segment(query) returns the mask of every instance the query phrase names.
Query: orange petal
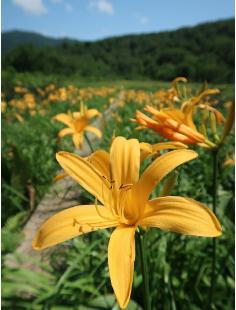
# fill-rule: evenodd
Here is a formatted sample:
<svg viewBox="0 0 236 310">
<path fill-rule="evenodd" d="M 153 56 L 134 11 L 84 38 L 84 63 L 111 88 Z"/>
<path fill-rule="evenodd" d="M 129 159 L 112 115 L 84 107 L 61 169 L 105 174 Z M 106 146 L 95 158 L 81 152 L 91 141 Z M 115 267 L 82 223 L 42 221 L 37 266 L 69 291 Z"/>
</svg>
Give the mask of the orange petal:
<svg viewBox="0 0 236 310">
<path fill-rule="evenodd" d="M 67 114 L 63 113 L 59 114 L 53 117 L 54 120 L 61 122 L 65 124 L 69 127 L 71 128 L 75 127 L 73 125 L 73 121 L 72 117 Z"/>
<path fill-rule="evenodd" d="M 141 142 L 140 144 L 141 154 L 141 162 L 147 157 L 157 153 L 162 150 L 175 149 L 179 149 L 188 148 L 188 146 L 180 142 L 162 142 L 152 145 L 148 143 Z"/>
<path fill-rule="evenodd" d="M 91 164 L 94 168 L 96 168 L 101 175 L 104 176 L 110 180 L 110 162 L 109 153 L 105 151 L 101 150 L 98 150 L 90 155 L 87 159 Z"/>
<path fill-rule="evenodd" d="M 159 157 L 154 161 L 152 163 L 144 172 L 141 177 L 136 187 L 137 193 L 139 200 L 141 204 L 145 203 L 148 199 L 152 191 L 160 181 L 164 177 L 173 170 L 180 165 L 193 159 L 199 155 L 197 153 L 191 150 L 181 149 L 183 150 L 177 150 L 169 152 Z"/>
<path fill-rule="evenodd" d="M 91 132 L 97 136 L 99 138 L 103 137 L 102 136 L 102 133 L 100 129 L 99 131 L 99 129 L 92 126 L 87 126 L 86 125 L 85 130 Z"/>
<path fill-rule="evenodd" d="M 194 200 L 193 199 L 175 196 L 168 196 L 164 197 L 160 197 L 153 200 L 149 201 L 147 207 L 145 211 L 143 220 L 140 223 L 141 226 L 148 227 L 157 227 L 163 230 L 168 230 L 170 231 L 187 235 L 191 235 L 209 237 L 214 237 L 218 236 L 222 234 L 222 230 L 220 224 L 218 220 L 212 211 L 204 205 Z"/>
<path fill-rule="evenodd" d="M 84 188 L 94 196 L 101 202 L 104 203 L 105 198 L 109 196 L 110 194 L 109 190 L 106 183 L 104 183 L 103 177 L 99 174 L 98 170 L 85 159 L 75 154 L 64 152 L 60 152 L 55 155 L 59 163 L 68 175 L 72 177 L 76 181 Z"/>
<path fill-rule="evenodd" d="M 125 310 L 129 302 L 132 288 L 133 277 L 135 256 L 135 241 L 134 237 L 135 233 L 135 227 L 117 227 L 112 234 L 109 242 L 108 251 L 108 260 L 109 270 L 111 281 L 112 286 L 120 307 Z"/>
<path fill-rule="evenodd" d="M 71 128 L 65 128 L 61 130 L 58 134 L 59 137 L 62 138 L 67 135 L 75 134 L 74 133 L 75 131 Z"/>
<path fill-rule="evenodd" d="M 90 109 L 85 112 L 87 113 L 85 113 L 87 118 L 90 119 L 96 116 L 99 116 L 100 114 L 100 112 L 98 110 L 94 109 Z"/>
<path fill-rule="evenodd" d="M 72 138 L 73 138 L 73 142 L 76 148 L 81 148 L 81 146 L 83 142 L 83 134 L 81 133 L 75 133 Z"/>
<path fill-rule="evenodd" d="M 113 140 L 110 152 L 110 158 L 112 174 L 113 179 L 115 182 L 114 184 L 116 189 L 119 190 L 120 186 L 125 185 L 131 184 L 135 184 L 138 180 L 139 176 L 140 158 L 140 148 L 138 140 L 134 139 L 128 140 L 122 137 L 117 137 Z"/>
<path fill-rule="evenodd" d="M 117 221 L 113 218 L 111 214 L 106 208 L 102 206 L 86 205 L 82 205 L 70 208 L 69 208 L 54 215 L 44 222 L 40 228 L 37 232 L 33 240 L 32 244 L 33 248 L 37 250 L 41 250 L 73 238 L 82 234 L 91 232 L 95 230 L 104 228 L 113 227 L 117 225 Z"/>
<path fill-rule="evenodd" d="M 163 125 L 163 127 L 167 126 L 168 127 L 179 133 L 189 137 L 190 138 L 196 140 L 196 142 L 204 142 L 205 138 L 204 136 L 191 128 L 182 123 L 179 123 L 173 119 L 169 118 L 167 114 L 166 116 L 165 113 L 159 111 L 150 106 L 148 106 L 147 105 L 146 110 L 154 115 Z"/>
</svg>

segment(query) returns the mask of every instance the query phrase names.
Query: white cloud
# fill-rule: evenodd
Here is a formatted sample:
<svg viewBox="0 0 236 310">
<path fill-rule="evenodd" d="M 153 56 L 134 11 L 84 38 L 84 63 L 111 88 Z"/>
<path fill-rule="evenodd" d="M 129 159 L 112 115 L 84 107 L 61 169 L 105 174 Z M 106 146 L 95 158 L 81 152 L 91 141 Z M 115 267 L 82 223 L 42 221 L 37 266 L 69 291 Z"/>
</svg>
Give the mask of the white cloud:
<svg viewBox="0 0 236 310">
<path fill-rule="evenodd" d="M 51 0 L 51 3 L 56 4 L 54 5 L 59 4 L 63 4 L 66 11 L 68 12 L 72 12 L 74 9 L 71 4 L 67 3 L 64 2 L 66 1 L 60 0 Z"/>
<path fill-rule="evenodd" d="M 34 15 L 41 15 L 47 13 L 47 10 L 43 3 L 43 0 L 12 0 L 13 4 L 14 4 L 19 7 L 23 10 Z"/>
<path fill-rule="evenodd" d="M 73 7 L 68 3 L 66 3 L 65 6 L 66 11 L 71 12 L 73 11 Z"/>
<path fill-rule="evenodd" d="M 149 20 L 150 19 L 146 16 L 140 16 L 139 19 L 140 24 L 144 25 L 148 24 Z"/>
<path fill-rule="evenodd" d="M 112 3 L 107 0 L 91 0 L 90 3 L 90 7 L 94 7 L 95 8 L 100 12 L 110 15 L 113 15 L 114 11 L 114 9 Z"/>
</svg>

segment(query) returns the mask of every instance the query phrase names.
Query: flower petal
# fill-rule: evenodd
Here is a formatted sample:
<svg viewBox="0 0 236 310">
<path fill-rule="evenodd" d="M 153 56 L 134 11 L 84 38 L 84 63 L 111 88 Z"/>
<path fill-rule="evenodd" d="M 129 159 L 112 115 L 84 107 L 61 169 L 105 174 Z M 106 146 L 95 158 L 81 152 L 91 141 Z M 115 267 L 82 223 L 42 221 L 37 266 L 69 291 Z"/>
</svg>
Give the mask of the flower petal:
<svg viewBox="0 0 236 310">
<path fill-rule="evenodd" d="M 71 128 L 65 128 L 61 130 L 58 134 L 59 137 L 62 138 L 67 135 L 74 134 L 75 131 Z"/>
<path fill-rule="evenodd" d="M 189 198 L 180 197 L 176 196 L 167 196 L 165 197 L 160 197 L 156 199 L 149 201 L 147 207 L 145 211 L 143 220 L 140 223 L 141 226 L 150 227 L 157 227 L 161 229 L 183 234 L 190 235 L 210 237 L 214 237 L 218 236 L 222 234 L 222 230 L 219 221 L 211 210 L 201 203 Z"/>
<path fill-rule="evenodd" d="M 179 109 L 171 108 L 166 108 L 168 109 L 164 109 L 160 111 L 163 112 L 171 118 L 175 120 L 180 123 L 184 121 L 185 116 L 183 112 Z"/>
<path fill-rule="evenodd" d="M 104 206 L 85 205 L 80 206 L 72 207 L 58 213 L 49 218 L 46 222 L 45 221 L 37 232 L 33 240 L 32 244 L 33 248 L 37 250 L 41 250 L 73 238 L 82 234 L 90 232 L 99 229 L 104 228 L 113 227 L 117 225 L 117 221 L 113 219 L 111 214 Z M 99 210 L 99 213 L 96 211 Z"/>
<path fill-rule="evenodd" d="M 184 149 L 188 148 L 188 146 L 180 142 L 175 142 L 171 141 L 169 142 L 163 142 L 152 145 L 153 151 L 157 151 L 156 152 L 161 150 L 174 149 Z"/>
<path fill-rule="evenodd" d="M 72 115 L 74 119 L 77 119 L 82 117 L 80 112 L 73 112 Z"/>
<path fill-rule="evenodd" d="M 193 121 L 193 114 L 196 108 L 195 106 L 191 105 L 186 105 L 186 107 L 183 111 L 185 116 L 184 121 L 185 124 L 190 127 L 195 131 L 197 131 L 197 129 Z"/>
<path fill-rule="evenodd" d="M 72 138 L 73 140 L 73 142 L 76 148 L 81 148 L 81 146 L 83 142 L 83 134 L 81 133 L 75 133 Z"/>
<path fill-rule="evenodd" d="M 98 128 L 91 126 L 87 126 L 86 125 L 85 130 L 93 133 L 99 138 L 103 137 L 102 136 L 102 134 L 101 130 L 98 129 Z"/>
<path fill-rule="evenodd" d="M 94 196 L 101 202 L 103 203 L 106 197 L 110 194 L 107 185 L 104 181 L 102 176 L 98 172 L 87 160 L 75 154 L 64 152 L 60 152 L 55 155 L 59 163 L 68 175 L 69 175 L 84 188 Z"/>
<path fill-rule="evenodd" d="M 141 162 L 149 156 L 153 155 L 152 149 L 152 145 L 148 143 L 142 142 L 140 144 L 140 162 Z"/>
<path fill-rule="evenodd" d="M 126 308 L 129 302 L 131 293 L 133 278 L 134 265 L 135 255 L 135 241 L 134 237 L 135 233 L 135 227 L 117 227 L 112 234 L 109 242 L 108 251 L 108 260 L 109 270 L 112 286 L 119 304 L 122 309 Z"/>
<path fill-rule="evenodd" d="M 90 119 L 101 114 L 100 113 L 98 110 L 94 109 L 90 109 L 85 112 L 87 113 L 85 113 L 87 118 Z"/>
<path fill-rule="evenodd" d="M 69 127 L 71 128 L 75 127 L 73 125 L 73 121 L 72 117 L 67 114 L 63 113 L 59 114 L 53 117 L 54 120 L 61 122 L 65 124 Z"/>
<path fill-rule="evenodd" d="M 177 132 L 170 128 L 165 124 L 165 126 L 158 124 L 157 122 L 146 115 L 139 111 L 136 111 L 136 122 L 142 125 L 136 129 L 150 128 L 151 129 L 158 133 L 165 138 L 176 141 L 189 144 L 195 144 L 196 140 L 178 132 Z"/>
<path fill-rule="evenodd" d="M 141 162 L 146 158 L 162 150 L 175 149 L 184 149 L 188 148 L 188 146 L 180 142 L 162 142 L 152 145 L 148 143 L 141 142 L 140 144 L 141 156 Z"/>
<path fill-rule="evenodd" d="M 110 170 L 109 153 L 103 150 L 99 150 L 86 157 L 90 164 L 91 163 L 94 168 L 96 168 L 101 175 L 104 176 L 110 180 Z"/>
<path fill-rule="evenodd" d="M 159 157 L 154 161 L 152 163 L 144 172 L 140 178 L 139 182 L 137 183 L 136 190 L 139 196 L 139 200 L 143 203 L 148 200 L 148 198 L 152 191 L 160 181 L 164 177 L 174 169 L 180 165 L 197 157 L 199 155 L 191 150 L 184 149 L 180 150 L 177 150 L 166 153 Z"/>
<path fill-rule="evenodd" d="M 145 109 L 147 111 L 153 114 L 158 121 L 162 123 L 164 127 L 166 126 L 192 139 L 196 140 L 196 142 L 204 142 L 205 139 L 203 135 L 182 123 L 180 123 L 175 120 L 171 118 L 169 118 L 169 116 L 162 112 L 161 112 L 150 106 L 146 106 Z"/>
<path fill-rule="evenodd" d="M 134 184 L 138 181 L 139 176 L 140 158 L 140 148 L 138 140 L 134 139 L 128 140 L 122 137 L 116 137 L 113 142 L 111 147 L 110 154 L 111 170 L 112 168 L 112 175 L 116 189 L 119 189 L 121 185 Z"/>
</svg>

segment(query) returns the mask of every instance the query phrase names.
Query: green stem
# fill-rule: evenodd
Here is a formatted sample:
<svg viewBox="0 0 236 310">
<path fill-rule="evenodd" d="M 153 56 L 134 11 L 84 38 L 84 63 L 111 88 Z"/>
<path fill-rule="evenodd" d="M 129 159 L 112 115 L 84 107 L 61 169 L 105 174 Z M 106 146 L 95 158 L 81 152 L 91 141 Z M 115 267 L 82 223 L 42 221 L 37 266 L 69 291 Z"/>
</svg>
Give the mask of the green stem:
<svg viewBox="0 0 236 310">
<path fill-rule="evenodd" d="M 212 209 L 215 215 L 217 215 L 216 212 L 217 199 L 218 183 L 218 153 L 219 149 L 217 148 L 212 151 L 213 169 L 213 178 L 212 197 L 212 205 L 213 203 Z M 212 264 L 211 279 L 210 296 L 209 300 L 210 304 L 210 308 L 212 306 L 212 302 L 214 298 L 214 294 L 216 275 L 216 238 L 213 238 L 212 241 Z"/>
<path fill-rule="evenodd" d="M 144 309 L 147 310 L 151 310 L 151 304 L 149 286 L 149 277 L 147 265 L 146 251 L 145 246 L 145 238 L 143 233 L 141 232 L 139 232 L 137 237 L 138 241 L 138 245 L 140 254 L 140 259 L 142 276 L 143 280 L 144 298 L 144 305 L 145 305 Z"/>
<path fill-rule="evenodd" d="M 216 215 L 217 196 L 218 182 L 218 148 L 212 151 L 213 153 L 213 196 L 212 194 L 213 202 L 213 211 Z"/>
<path fill-rule="evenodd" d="M 84 133 L 85 139 L 87 142 L 90 148 L 92 154 L 93 152 L 94 154 L 94 150 L 92 145 L 86 133 Z"/>
</svg>

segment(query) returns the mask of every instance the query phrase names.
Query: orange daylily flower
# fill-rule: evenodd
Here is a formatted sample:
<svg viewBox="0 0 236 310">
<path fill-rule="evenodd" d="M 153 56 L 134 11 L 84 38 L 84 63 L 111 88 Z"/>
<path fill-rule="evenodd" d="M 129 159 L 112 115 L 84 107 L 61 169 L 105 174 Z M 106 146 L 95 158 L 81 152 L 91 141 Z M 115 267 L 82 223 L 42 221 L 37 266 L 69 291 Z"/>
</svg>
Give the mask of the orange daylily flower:
<svg viewBox="0 0 236 310">
<path fill-rule="evenodd" d="M 197 153 L 187 149 L 174 150 L 158 157 L 148 166 L 141 176 L 139 176 L 141 151 L 139 142 L 135 139 L 126 140 L 122 137 L 116 137 L 111 146 L 110 153 L 100 150 L 92 154 L 88 160 L 77 155 L 65 152 L 59 152 L 56 156 L 58 161 L 65 171 L 69 175 L 94 196 L 102 204 L 76 206 L 60 212 L 48 219 L 37 232 L 32 244 L 34 249 L 41 250 L 78 236 L 98 229 L 116 227 L 111 235 L 108 247 L 108 262 L 111 281 L 119 305 L 123 310 L 128 305 L 131 293 L 133 278 L 135 254 L 135 232 L 138 227 L 155 227 L 166 230 L 187 235 L 214 237 L 221 235 L 222 231 L 219 223 L 212 211 L 202 204 L 192 199 L 174 196 L 167 196 L 149 200 L 150 194 L 160 181 L 176 167 L 197 157 Z"/>
<path fill-rule="evenodd" d="M 91 132 L 95 134 L 98 138 L 101 138 L 102 134 L 102 132 L 97 128 L 90 125 L 89 124 L 92 118 L 101 114 L 95 109 L 87 109 L 87 107 L 82 104 L 81 105 L 80 112 L 75 112 L 67 114 L 63 113 L 56 115 L 53 119 L 57 121 L 61 122 L 67 125 L 68 127 L 61 130 L 57 135 L 61 138 L 67 135 L 72 135 L 72 137 L 74 144 L 77 148 L 80 148 L 83 142 L 83 135 L 85 131 Z"/>
<path fill-rule="evenodd" d="M 206 147 L 215 145 L 209 141 L 204 135 L 198 132 L 192 118 L 192 111 L 189 111 L 189 113 L 184 113 L 179 109 L 173 108 L 169 108 L 158 110 L 150 106 L 146 106 L 144 110 L 152 114 L 153 118 L 151 118 L 139 111 L 136 111 L 136 117 L 135 121 L 141 125 L 137 129 L 149 128 L 159 133 L 163 137 L 174 141 L 178 141 L 187 144 L 196 144 Z"/>
</svg>

